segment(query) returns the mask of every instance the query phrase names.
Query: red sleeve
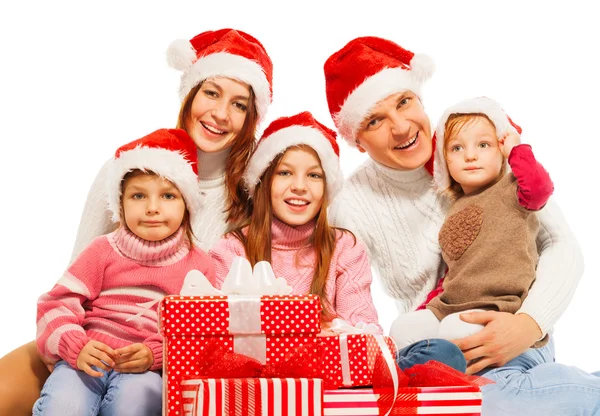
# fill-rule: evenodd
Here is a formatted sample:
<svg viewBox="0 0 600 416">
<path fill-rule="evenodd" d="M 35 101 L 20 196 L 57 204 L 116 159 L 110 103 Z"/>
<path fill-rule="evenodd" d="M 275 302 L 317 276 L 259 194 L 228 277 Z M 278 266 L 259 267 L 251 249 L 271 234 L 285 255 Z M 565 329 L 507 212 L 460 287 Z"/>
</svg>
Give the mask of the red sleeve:
<svg viewBox="0 0 600 416">
<path fill-rule="evenodd" d="M 514 147 L 509 155 L 508 162 L 518 183 L 518 188 L 517 193 L 519 204 L 523 207 L 529 210 L 536 211 L 540 209 L 546 204 L 554 189 L 553 184 L 548 173 L 540 163 L 535 159 L 530 145 L 522 144 Z"/>
</svg>

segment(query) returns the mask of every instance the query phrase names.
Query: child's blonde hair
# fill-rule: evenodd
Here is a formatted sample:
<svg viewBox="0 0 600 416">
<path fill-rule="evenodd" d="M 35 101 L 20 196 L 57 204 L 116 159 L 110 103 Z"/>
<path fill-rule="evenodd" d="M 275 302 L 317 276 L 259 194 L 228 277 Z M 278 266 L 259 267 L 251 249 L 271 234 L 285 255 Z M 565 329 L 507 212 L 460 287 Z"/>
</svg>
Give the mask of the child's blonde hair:
<svg viewBox="0 0 600 416">
<path fill-rule="evenodd" d="M 449 116 L 445 125 L 444 134 L 443 155 L 445 160 L 447 161 L 447 144 L 451 142 L 458 134 L 464 128 L 473 124 L 479 119 L 484 119 L 491 125 L 497 139 L 497 131 L 495 125 L 485 113 L 454 113 Z M 450 186 L 441 193 L 451 200 L 456 200 L 465 195 L 461 185 L 454 179 L 450 173 L 446 163 L 446 167 L 450 182 Z M 502 154 L 502 166 L 498 176 L 500 179 L 506 172 L 506 165 L 504 156 Z"/>
</svg>

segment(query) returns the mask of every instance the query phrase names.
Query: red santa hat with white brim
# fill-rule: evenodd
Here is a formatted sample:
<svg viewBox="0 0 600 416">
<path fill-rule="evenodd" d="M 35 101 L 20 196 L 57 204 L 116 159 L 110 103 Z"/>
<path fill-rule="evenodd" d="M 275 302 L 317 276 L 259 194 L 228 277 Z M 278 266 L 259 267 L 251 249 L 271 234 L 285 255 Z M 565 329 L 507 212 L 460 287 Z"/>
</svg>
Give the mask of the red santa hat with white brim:
<svg viewBox="0 0 600 416">
<path fill-rule="evenodd" d="M 326 85 L 326 92 L 330 113 L 339 132 L 350 146 L 356 146 L 356 134 L 360 126 L 378 102 L 395 93 L 409 90 L 420 97 L 422 84 L 432 76 L 435 66 L 429 57 L 411 52 L 388 40 L 376 37 L 360 37 L 351 41 L 340 50 L 329 57 L 324 66 Z"/>
<path fill-rule="evenodd" d="M 434 153 L 434 163 L 433 172 L 434 182 L 436 186 L 440 191 L 444 191 L 450 187 L 450 178 L 446 162 L 443 151 L 445 144 L 445 128 L 449 117 L 454 114 L 484 114 L 488 117 L 495 127 L 498 138 L 502 137 L 506 133 L 510 131 L 515 131 L 520 135 L 522 131 L 520 126 L 513 122 L 503 110 L 499 103 L 487 97 L 477 97 L 460 102 L 446 109 L 438 123 L 435 134 L 436 145 Z"/>
<path fill-rule="evenodd" d="M 325 176 L 328 195 L 331 200 L 337 194 L 342 187 L 343 177 L 339 160 L 339 147 L 336 140 L 336 133 L 316 120 L 310 112 L 303 112 L 290 117 L 283 117 L 273 121 L 265 130 L 248 165 L 244 178 L 249 196 L 253 196 L 255 188 L 263 174 L 277 156 L 293 146 L 306 145 L 312 148 L 318 154 Z"/>
<path fill-rule="evenodd" d="M 242 31 L 231 29 L 223 29 L 215 31 L 202 32 L 190 40 L 180 39 L 173 42 L 167 50 L 167 60 L 170 66 L 182 72 L 180 90 L 180 98 L 182 102 L 191 89 L 206 79 L 213 77 L 222 77 L 231 78 L 245 83 L 251 86 L 254 92 L 259 121 L 263 119 L 272 100 L 272 63 L 264 47 L 257 39 Z"/>
<path fill-rule="evenodd" d="M 107 184 L 108 207 L 111 213 L 113 222 L 122 222 L 121 213 L 121 192 L 123 178 L 129 172 L 135 170 L 150 171 L 172 182 L 180 191 L 185 201 L 192 222 L 203 204 L 198 186 L 198 162 L 196 145 L 185 131 L 178 129 L 161 129 L 121 147 L 115 152 L 114 158 L 110 161 Z"/>
</svg>

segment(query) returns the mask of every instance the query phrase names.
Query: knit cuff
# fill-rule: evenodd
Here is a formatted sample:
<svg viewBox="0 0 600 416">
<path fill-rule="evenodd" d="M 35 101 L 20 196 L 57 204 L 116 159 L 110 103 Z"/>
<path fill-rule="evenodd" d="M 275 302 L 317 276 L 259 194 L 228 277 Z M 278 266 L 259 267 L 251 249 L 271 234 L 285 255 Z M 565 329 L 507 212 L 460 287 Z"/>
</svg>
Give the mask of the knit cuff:
<svg viewBox="0 0 600 416">
<path fill-rule="evenodd" d="M 77 359 L 82 349 L 83 349 L 90 339 L 83 331 L 73 330 L 63 333 L 59 342 L 59 356 L 70 364 L 73 368 L 77 369 Z"/>
<path fill-rule="evenodd" d="M 145 341 L 143 344 L 149 348 L 152 352 L 153 356 L 153 363 L 149 370 L 161 370 L 163 363 L 163 346 L 162 342 L 152 341 Z"/>
</svg>

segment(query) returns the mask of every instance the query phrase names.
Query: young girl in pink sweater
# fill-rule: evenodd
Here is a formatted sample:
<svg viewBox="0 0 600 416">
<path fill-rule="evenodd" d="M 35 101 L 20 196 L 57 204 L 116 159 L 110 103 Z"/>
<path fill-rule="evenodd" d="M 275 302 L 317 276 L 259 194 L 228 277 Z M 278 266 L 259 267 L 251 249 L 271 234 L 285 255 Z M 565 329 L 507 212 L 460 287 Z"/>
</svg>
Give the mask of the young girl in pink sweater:
<svg viewBox="0 0 600 416">
<path fill-rule="evenodd" d="M 185 131 L 162 129 L 119 148 L 111 164 L 106 194 L 113 221 L 120 224 L 116 231 L 97 238 L 79 255 L 52 290 L 39 298 L 37 317 L 37 346 L 42 355 L 57 363 L 33 409 L 33 415 L 161 415 L 162 381 L 159 371 L 162 367 L 162 338 L 158 333 L 156 304 L 148 307 L 166 295 L 180 293 L 187 272 L 194 269 L 200 270 L 210 279 L 214 279 L 214 269 L 209 256 L 193 244 L 191 225 L 198 214 L 201 202 L 197 184 L 197 160 L 195 144 Z"/>
<path fill-rule="evenodd" d="M 348 231 L 330 226 L 327 219 L 327 206 L 341 188 L 343 179 L 339 161 L 339 150 L 334 132 L 314 119 L 308 111 L 293 116 L 277 119 L 266 129 L 250 161 L 244 178 L 252 203 L 252 214 L 244 224 L 221 239 L 210 252 L 215 265 L 218 286 L 222 283 L 235 256 L 245 256 L 253 265 L 262 260 L 270 261 L 276 276 L 285 278 L 295 294 L 313 293 L 321 296 L 324 323 L 338 316 L 354 325 L 360 321 L 378 324 L 377 314 L 370 292 L 372 277 L 369 263 L 364 246 Z"/>
</svg>

